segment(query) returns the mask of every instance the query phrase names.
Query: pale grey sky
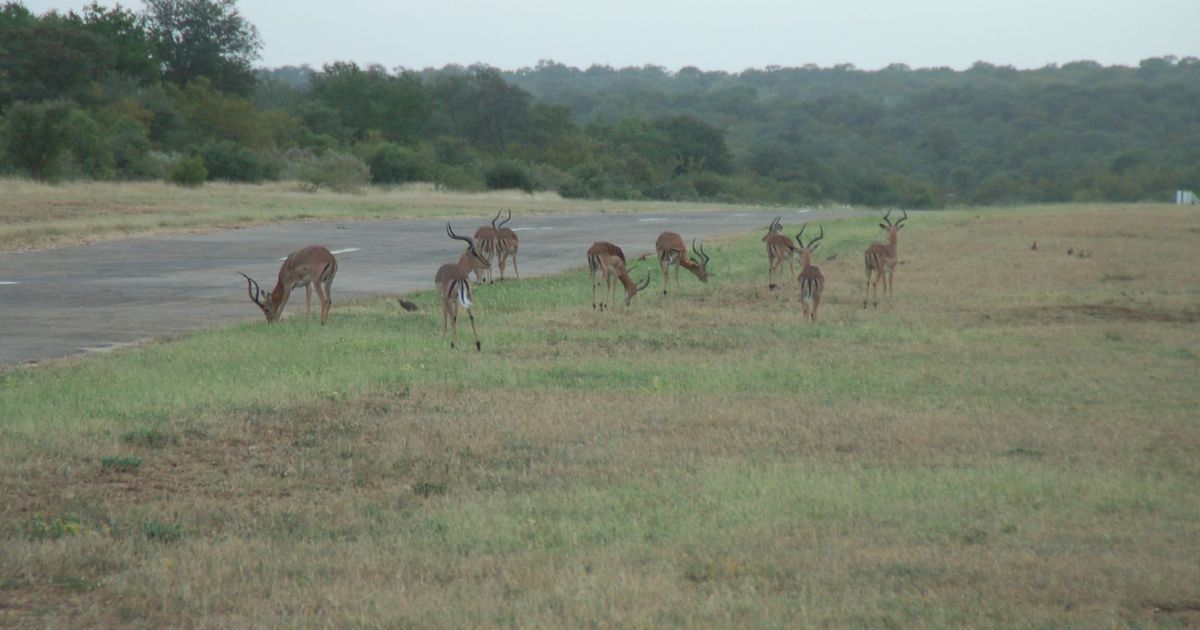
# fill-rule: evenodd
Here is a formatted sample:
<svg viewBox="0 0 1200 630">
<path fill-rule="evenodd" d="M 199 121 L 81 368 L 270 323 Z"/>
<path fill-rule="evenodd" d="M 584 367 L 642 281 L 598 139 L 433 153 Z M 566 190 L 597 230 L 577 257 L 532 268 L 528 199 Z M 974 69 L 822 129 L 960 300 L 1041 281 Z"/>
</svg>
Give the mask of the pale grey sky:
<svg viewBox="0 0 1200 630">
<path fill-rule="evenodd" d="M 259 29 L 265 44 L 259 66 L 320 65 L 337 60 L 416 68 L 481 62 L 506 69 L 535 65 L 542 58 L 580 67 L 603 63 L 617 67 L 655 64 L 674 70 L 689 64 L 707 70 L 739 71 L 750 67 L 851 64 L 863 69 L 876 69 L 896 62 L 915 67 L 947 66 L 961 70 L 977 61 L 1027 68 L 1088 59 L 1107 65 L 1135 65 L 1143 58 L 1162 56 L 1200 56 L 1200 0 L 737 0 L 591 0 L 584 2 L 545 0 L 448 0 L 389 2 L 360 0 L 240 0 L 241 13 Z M 26 0 L 24 4 L 34 11 L 80 9 L 87 1 Z M 144 5 L 136 1 L 121 4 L 140 11 Z"/>
</svg>

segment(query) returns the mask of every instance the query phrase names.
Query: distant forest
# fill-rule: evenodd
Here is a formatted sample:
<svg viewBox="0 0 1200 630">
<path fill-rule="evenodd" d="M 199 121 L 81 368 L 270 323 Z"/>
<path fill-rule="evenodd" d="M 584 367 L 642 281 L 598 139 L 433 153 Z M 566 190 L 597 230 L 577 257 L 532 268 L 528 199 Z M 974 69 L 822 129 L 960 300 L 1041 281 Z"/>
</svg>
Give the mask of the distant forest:
<svg viewBox="0 0 1200 630">
<path fill-rule="evenodd" d="M 321 67 L 253 68 L 262 45 L 256 29 L 239 15 L 235 0 L 148 0 L 145 12 L 92 4 L 81 12 L 33 14 L 18 2 L 0 5 L 0 172 L 42 179 L 165 179 L 189 186 L 211 181 L 297 180 L 310 189 L 354 190 L 362 186 L 424 182 L 462 190 L 509 188 L 556 191 L 566 197 L 727 201 L 776 204 L 841 203 L 907 207 L 1034 202 L 1169 200 L 1175 188 L 1200 189 L 1200 58 L 1148 58 L 1134 68 L 1083 61 L 1025 71 L 981 62 L 964 71 L 893 66 L 872 72 L 845 66 L 770 67 L 734 73 L 657 67 L 575 69 L 552 61 L 510 72 L 483 65 L 417 70 L 336 62 Z"/>
</svg>

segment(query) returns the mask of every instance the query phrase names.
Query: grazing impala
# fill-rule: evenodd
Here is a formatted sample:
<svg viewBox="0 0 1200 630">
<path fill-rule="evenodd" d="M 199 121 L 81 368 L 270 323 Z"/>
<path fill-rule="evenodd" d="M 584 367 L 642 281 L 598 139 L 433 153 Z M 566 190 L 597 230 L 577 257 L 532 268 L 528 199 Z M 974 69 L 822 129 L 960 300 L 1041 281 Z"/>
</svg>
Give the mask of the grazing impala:
<svg viewBox="0 0 1200 630">
<path fill-rule="evenodd" d="M 299 286 L 304 286 L 306 291 L 306 318 L 310 316 L 312 291 L 315 287 L 320 303 L 320 321 L 323 326 L 326 322 L 331 305 L 330 289 L 337 270 L 337 262 L 332 253 L 324 246 L 312 245 L 293 252 L 285 259 L 279 270 L 277 283 L 270 293 L 263 292 L 256 281 L 245 274 L 241 273 L 246 279 L 250 298 L 263 312 L 269 323 L 275 323 L 280 317 L 293 289 Z"/>
<path fill-rule="evenodd" d="M 804 317 L 815 323 L 823 289 L 824 277 L 819 268 L 811 264 L 811 255 L 819 245 L 819 241 L 823 239 L 823 225 L 820 234 L 806 245 L 801 238 L 806 227 L 804 225 L 795 238 L 799 245 L 798 250 L 801 254 L 802 270 L 798 277 Z"/>
<path fill-rule="evenodd" d="M 490 263 L 480 254 L 473 239 L 455 234 L 448 222 L 445 230 L 450 238 L 467 242 L 467 250 L 457 263 L 449 263 L 441 266 L 435 276 L 435 283 L 443 304 L 443 338 L 446 331 L 448 320 L 452 328 L 451 348 L 456 347 L 458 310 L 460 306 L 466 310 L 471 324 L 477 350 L 482 350 L 471 309 L 473 305 L 471 301 L 470 274 L 475 269 L 490 269 Z"/>
<path fill-rule="evenodd" d="M 498 252 L 499 260 L 498 264 L 500 272 L 500 279 L 503 280 L 506 261 L 511 256 L 514 272 L 519 280 L 519 271 L 517 267 L 517 255 L 519 247 L 519 240 L 514 230 L 504 227 L 511 219 L 511 210 L 509 210 L 506 218 L 497 225 Z"/>
<path fill-rule="evenodd" d="M 778 233 L 783 227 L 780 221 L 781 217 L 777 217 L 768 228 L 768 233 L 761 239 L 766 243 L 769 260 L 769 290 L 774 290 L 780 286 L 775 283 L 776 274 L 781 271 L 784 261 L 788 262 L 790 274 L 795 274 L 793 258 L 796 248 L 786 236 Z"/>
<path fill-rule="evenodd" d="M 867 308 L 868 295 L 874 285 L 874 306 L 878 306 L 877 290 L 880 280 L 884 280 L 885 295 L 894 295 L 892 282 L 892 278 L 897 261 L 897 247 L 898 233 L 907 217 L 906 211 L 901 219 L 893 225 L 889 218 L 891 209 L 884 217 L 885 223 L 878 224 L 888 232 L 888 245 L 874 244 L 865 251 L 865 263 L 867 278 L 867 284 L 862 307 Z M 872 273 L 875 273 L 875 280 L 872 284 Z"/>
<path fill-rule="evenodd" d="M 587 259 L 592 279 L 593 295 L 593 309 L 597 308 L 596 289 L 598 285 L 597 274 L 602 274 L 606 282 L 606 300 L 599 301 L 599 308 L 602 312 L 608 303 L 612 300 L 615 288 L 614 278 L 620 282 L 625 288 L 625 306 L 629 305 L 636 294 L 647 287 L 650 281 L 649 273 L 641 284 L 635 284 L 628 272 L 625 256 L 621 248 L 607 241 L 594 242 L 587 252 Z"/>
<path fill-rule="evenodd" d="M 679 266 L 684 267 L 694 274 L 700 281 L 706 283 L 709 276 L 707 268 L 709 257 L 703 252 L 702 245 L 698 247 L 693 239 L 693 249 L 701 258 L 693 258 L 689 256 L 685 243 L 679 234 L 672 232 L 663 232 L 656 241 L 656 250 L 664 278 L 663 294 L 667 294 L 668 290 L 669 278 L 668 270 L 671 265 L 676 265 L 675 276 L 677 287 L 679 282 Z"/>
<path fill-rule="evenodd" d="M 490 263 L 486 270 L 486 281 L 490 284 L 493 280 L 490 264 L 493 257 L 498 251 L 498 234 L 496 223 L 500 216 L 499 210 L 496 216 L 492 219 L 490 226 L 482 226 L 475 231 L 474 239 L 477 245 L 479 254 Z M 485 281 L 484 271 L 475 268 L 476 280 L 481 283 Z"/>
</svg>

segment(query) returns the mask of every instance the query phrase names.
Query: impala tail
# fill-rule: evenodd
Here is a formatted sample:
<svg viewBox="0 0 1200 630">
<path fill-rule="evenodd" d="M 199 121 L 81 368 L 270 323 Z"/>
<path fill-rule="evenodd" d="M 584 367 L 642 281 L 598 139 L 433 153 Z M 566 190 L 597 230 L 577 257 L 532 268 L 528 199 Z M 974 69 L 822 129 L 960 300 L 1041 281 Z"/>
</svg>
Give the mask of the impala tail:
<svg viewBox="0 0 1200 630">
<path fill-rule="evenodd" d="M 470 299 L 470 291 L 468 282 L 465 280 L 456 280 L 451 289 L 452 292 L 456 294 L 459 304 L 466 309 L 470 309 L 473 305 Z"/>
<path fill-rule="evenodd" d="M 815 296 L 818 289 L 817 279 L 806 277 L 801 280 L 801 299 L 807 304 L 812 306 L 815 300 Z"/>
</svg>

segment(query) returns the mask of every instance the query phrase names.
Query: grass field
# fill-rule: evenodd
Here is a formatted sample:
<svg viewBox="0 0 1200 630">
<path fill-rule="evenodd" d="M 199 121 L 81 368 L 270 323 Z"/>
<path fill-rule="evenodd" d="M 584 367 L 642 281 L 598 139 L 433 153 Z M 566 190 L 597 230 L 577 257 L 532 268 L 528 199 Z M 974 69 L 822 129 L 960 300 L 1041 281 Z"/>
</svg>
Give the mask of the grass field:
<svg viewBox="0 0 1200 630">
<path fill-rule="evenodd" d="M 801 325 L 794 279 L 780 295 L 766 292 L 766 255 L 758 234 L 709 243 L 714 278 L 705 286 L 685 274 L 683 289 L 666 297 L 648 291 L 628 307 L 593 313 L 585 272 L 476 289 L 483 352 L 447 349 L 433 295 L 418 293 L 419 313 L 404 313 L 390 297 L 336 306 L 324 329 L 299 317 L 198 333 L 150 346 L 0 374 L 0 626 L 332 626 L 1077 627 L 1185 627 L 1200 623 L 1200 268 L 1194 264 L 1200 212 L 1166 205 L 949 211 L 911 219 L 900 237 L 895 299 L 863 311 L 861 252 L 880 232 L 873 219 L 829 222 L 818 260 L 828 279 L 820 326 Z"/>
<path fill-rule="evenodd" d="M 390 219 L 490 214 L 504 207 L 520 214 L 575 212 L 666 212 L 697 209 L 695 204 L 648 202 L 618 202 L 564 199 L 553 193 L 526 194 L 516 191 L 465 193 L 433 190 L 426 186 L 366 189 L 360 194 L 304 193 L 294 181 L 254 185 L 211 183 L 195 190 L 160 182 L 130 183 L 80 182 L 46 185 L 24 180 L 0 179 L 0 251 L 35 249 L 151 234 L 165 234 L 250 226 L 282 221 L 321 220 Z"/>
</svg>

